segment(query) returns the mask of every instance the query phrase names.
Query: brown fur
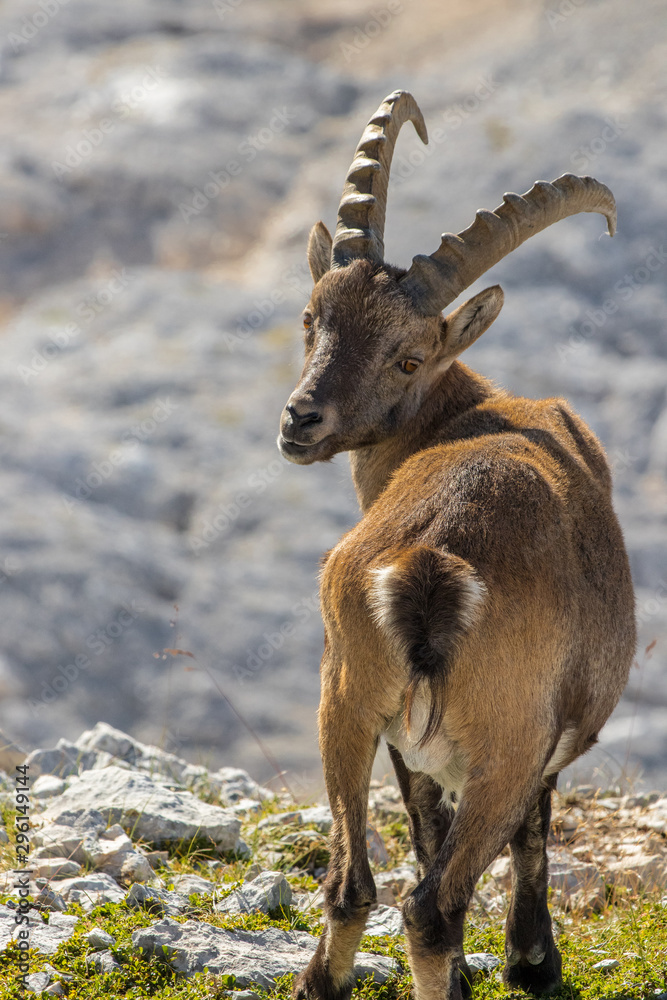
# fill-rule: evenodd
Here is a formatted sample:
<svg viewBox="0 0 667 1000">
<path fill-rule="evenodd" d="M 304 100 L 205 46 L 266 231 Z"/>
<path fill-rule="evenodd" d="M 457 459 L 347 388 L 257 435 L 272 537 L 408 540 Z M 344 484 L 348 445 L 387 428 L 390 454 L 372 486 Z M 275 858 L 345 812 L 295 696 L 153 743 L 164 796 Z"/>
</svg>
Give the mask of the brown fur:
<svg viewBox="0 0 667 1000">
<path fill-rule="evenodd" d="M 351 989 L 351 956 L 373 897 L 364 830 L 371 769 L 379 738 L 386 735 L 406 803 L 422 880 L 405 905 L 406 933 L 418 998 L 461 998 L 463 918 L 478 877 L 509 841 L 516 875 L 514 899 L 508 925 L 508 983 L 545 991 L 560 982 L 560 962 L 547 914 L 545 844 L 550 794 L 557 772 L 589 748 L 615 705 L 625 684 L 635 645 L 632 585 L 622 537 L 611 503 L 611 481 L 603 451 L 593 434 L 563 401 L 514 398 L 455 360 L 494 320 L 503 301 L 499 288 L 487 289 L 446 318 L 420 316 L 398 286 L 399 271 L 360 260 L 322 275 L 311 297 L 304 371 L 282 419 L 281 450 L 301 465 L 348 450 L 363 517 L 329 554 L 322 573 L 321 594 L 326 641 L 321 671 L 320 742 L 334 822 L 331 865 L 326 885 L 326 939 L 294 989 L 297 997 L 345 999 Z M 313 236 L 316 274 L 322 266 L 323 227 Z M 421 364 L 411 375 L 403 372 L 399 362 L 415 357 Z"/>
</svg>

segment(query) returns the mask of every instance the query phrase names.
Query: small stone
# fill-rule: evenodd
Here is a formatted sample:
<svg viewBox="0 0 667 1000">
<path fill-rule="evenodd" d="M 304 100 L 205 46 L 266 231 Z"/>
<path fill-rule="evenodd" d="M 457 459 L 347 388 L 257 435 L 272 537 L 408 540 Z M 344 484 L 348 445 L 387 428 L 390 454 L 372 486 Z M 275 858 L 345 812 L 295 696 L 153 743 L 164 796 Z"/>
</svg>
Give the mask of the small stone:
<svg viewBox="0 0 667 1000">
<path fill-rule="evenodd" d="M 364 933 L 370 936 L 397 935 L 403 933 L 403 920 L 401 911 L 397 907 L 379 904 L 376 908 L 369 913 Z"/>
<path fill-rule="evenodd" d="M 86 912 L 90 912 L 93 908 L 107 902 L 120 903 L 124 897 L 124 893 L 116 881 L 106 874 L 102 873 L 92 873 L 87 875 L 64 880 L 59 883 L 59 889 L 63 897 L 69 902 L 78 902 Z"/>
<path fill-rule="evenodd" d="M 83 935 L 83 939 L 88 942 L 93 949 L 98 951 L 110 949 L 115 943 L 115 938 L 111 935 L 101 929 L 96 928 Z"/>
<path fill-rule="evenodd" d="M 620 962 L 615 959 L 604 959 L 592 966 L 592 970 L 604 973 L 610 972 L 620 967 Z"/>
<path fill-rule="evenodd" d="M 62 858 L 36 858 L 32 860 L 33 875 L 35 878 L 58 879 L 62 879 L 80 874 L 83 870 L 81 865 L 76 862 Z"/>
<path fill-rule="evenodd" d="M 125 855 L 120 872 L 120 878 L 126 883 L 134 883 L 147 882 L 154 878 L 154 871 L 148 859 L 142 854 L 134 851 Z"/>
<path fill-rule="evenodd" d="M 373 863 L 384 866 L 388 864 L 390 859 L 385 844 L 378 830 L 372 827 L 367 827 L 366 832 L 366 841 L 368 858 Z"/>
<path fill-rule="evenodd" d="M 64 912 L 67 908 L 67 904 L 62 896 L 56 891 L 47 885 L 40 887 L 38 892 L 35 897 L 35 904 L 36 908 L 58 912 Z"/>
<path fill-rule="evenodd" d="M 168 851 L 150 851 L 145 854 L 145 856 L 151 866 L 155 871 L 168 865 L 169 857 Z"/>
<path fill-rule="evenodd" d="M 31 837 L 32 845 L 34 849 L 31 860 L 46 858 L 62 858 L 74 861 L 83 865 L 87 859 L 83 850 L 83 835 L 71 826 L 62 824 L 50 824 L 32 832 Z"/>
<path fill-rule="evenodd" d="M 466 960 L 474 978 L 480 975 L 490 975 L 494 971 L 502 964 L 500 959 L 493 955 L 488 953 L 473 953 L 466 956 Z"/>
<path fill-rule="evenodd" d="M 256 992 L 249 990 L 242 991 L 232 991 L 231 996 L 232 1000 L 260 1000 L 260 996 Z"/>
<path fill-rule="evenodd" d="M 322 837 L 318 832 L 310 830 L 300 830 L 286 835 L 280 839 L 279 843 L 289 846 L 300 844 L 317 843 L 323 842 Z"/>
<path fill-rule="evenodd" d="M 38 995 L 44 993 L 51 981 L 52 977 L 49 972 L 41 971 L 27 975 L 26 986 L 28 992 L 37 994 Z"/>
<path fill-rule="evenodd" d="M 62 982 L 56 981 L 48 986 L 46 990 L 44 991 L 46 995 L 57 996 L 65 996 L 66 994 Z"/>
<path fill-rule="evenodd" d="M 415 870 L 412 866 L 403 864 L 394 869 L 381 872 L 374 875 L 377 891 L 377 901 L 388 906 L 395 906 L 418 884 Z"/>
<path fill-rule="evenodd" d="M 99 952 L 95 952 L 86 956 L 86 966 L 93 969 L 99 973 L 111 973 L 120 967 L 119 963 L 111 951 L 107 950 Z"/>
<path fill-rule="evenodd" d="M 493 881 L 498 888 L 503 891 L 509 891 L 511 887 L 511 865 L 510 858 L 505 856 L 500 856 L 491 864 L 487 870 Z"/>
<path fill-rule="evenodd" d="M 187 897 L 175 892 L 157 888 L 139 883 L 134 883 L 128 892 L 125 898 L 126 905 L 135 909 L 144 909 L 151 913 L 159 915 L 177 916 L 186 912 L 190 906 Z"/>
<path fill-rule="evenodd" d="M 191 895 L 199 895 L 203 896 L 210 895 L 215 891 L 216 887 L 215 883 L 207 879 L 195 874 L 184 874 L 174 876 L 172 880 L 173 887 L 176 892 L 187 897 Z"/>
<path fill-rule="evenodd" d="M 247 870 L 245 874 L 244 881 L 247 883 L 252 882 L 256 877 L 262 873 L 262 868 L 258 863 L 253 863 Z"/>
<path fill-rule="evenodd" d="M 65 781 L 58 777 L 48 774 L 44 774 L 38 776 L 32 785 L 31 790 L 31 794 L 35 799 L 40 799 L 62 794 L 66 786 Z"/>
<path fill-rule="evenodd" d="M 268 913 L 281 907 L 286 910 L 291 904 L 292 898 L 291 888 L 282 872 L 269 871 L 259 874 L 251 883 L 244 883 L 242 888 L 233 892 L 214 906 L 215 912 L 232 914 L 258 912 Z"/>
</svg>

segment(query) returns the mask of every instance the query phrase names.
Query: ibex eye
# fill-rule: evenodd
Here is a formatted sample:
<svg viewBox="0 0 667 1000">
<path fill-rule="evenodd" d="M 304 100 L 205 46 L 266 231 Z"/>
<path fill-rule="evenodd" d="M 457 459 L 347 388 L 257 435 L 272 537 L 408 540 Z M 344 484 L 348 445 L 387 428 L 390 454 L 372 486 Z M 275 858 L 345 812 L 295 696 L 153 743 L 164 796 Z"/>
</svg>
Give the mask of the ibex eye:
<svg viewBox="0 0 667 1000">
<path fill-rule="evenodd" d="M 313 324 L 313 320 L 311 314 L 305 314 L 303 317 L 303 325 L 305 330 L 307 331 L 311 329 Z"/>
<path fill-rule="evenodd" d="M 417 359 L 410 358 L 412 359 L 406 359 L 400 362 L 400 369 L 405 373 L 413 373 L 419 366 L 421 362 Z"/>
</svg>

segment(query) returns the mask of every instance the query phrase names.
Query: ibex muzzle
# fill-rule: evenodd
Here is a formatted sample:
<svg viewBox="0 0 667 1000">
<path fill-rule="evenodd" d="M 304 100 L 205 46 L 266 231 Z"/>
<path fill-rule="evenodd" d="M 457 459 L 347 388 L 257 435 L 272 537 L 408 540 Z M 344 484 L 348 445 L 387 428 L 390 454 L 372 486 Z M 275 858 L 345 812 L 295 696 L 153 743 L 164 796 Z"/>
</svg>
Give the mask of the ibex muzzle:
<svg viewBox="0 0 667 1000">
<path fill-rule="evenodd" d="M 562 399 L 538 401 L 513 397 L 459 363 L 458 356 L 488 328 L 502 308 L 502 290 L 493 285 L 444 317 L 441 311 L 496 262 L 546 226 L 577 212 L 602 212 L 613 235 L 616 209 L 611 191 L 592 178 L 565 175 L 552 183 L 538 182 L 523 197 L 507 193 L 496 212 L 478 212 L 473 226 L 458 235 L 445 234 L 433 255 L 415 257 L 408 271 L 384 263 L 383 233 L 389 169 L 398 130 L 409 119 L 426 142 L 424 121 L 411 95 L 398 91 L 386 98 L 364 132 L 344 186 L 334 238 L 320 222 L 311 233 L 307 254 L 315 286 L 304 316 L 306 364 L 281 419 L 280 450 L 290 460 L 304 465 L 348 450 L 363 518 L 326 557 L 320 589 L 326 640 L 321 669 L 320 744 L 334 822 L 325 897 L 325 930 L 311 963 L 295 984 L 296 998 L 347 1000 L 352 989 L 354 955 L 376 894 L 364 844 L 371 769 L 379 739 L 385 736 L 407 809 L 421 881 L 404 905 L 406 937 L 417 1000 L 456 1000 L 470 993 L 470 975 L 463 952 L 463 922 L 475 883 L 505 845 L 510 844 L 514 888 L 506 932 L 506 983 L 533 991 L 550 991 L 561 982 L 561 964 L 547 907 L 547 839 L 552 791 L 559 771 L 592 745 L 624 688 L 635 647 L 634 602 L 627 557 L 611 503 L 611 479 L 601 445 Z"/>
</svg>

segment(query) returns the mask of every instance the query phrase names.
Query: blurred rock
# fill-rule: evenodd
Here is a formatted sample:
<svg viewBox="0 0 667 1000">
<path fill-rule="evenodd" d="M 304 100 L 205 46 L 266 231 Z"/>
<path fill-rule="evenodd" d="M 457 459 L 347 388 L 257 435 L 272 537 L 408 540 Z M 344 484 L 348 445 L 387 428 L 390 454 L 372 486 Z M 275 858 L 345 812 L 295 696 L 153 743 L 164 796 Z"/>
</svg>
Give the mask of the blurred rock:
<svg viewBox="0 0 667 1000">
<path fill-rule="evenodd" d="M 113 765 L 101 771 L 87 771 L 72 782 L 65 793 L 44 812 L 44 820 L 55 822 L 70 810 L 98 809 L 112 821 L 132 830 L 134 836 L 155 844 L 188 842 L 198 838 L 207 839 L 224 851 L 233 850 L 239 838 L 241 822 L 227 811 L 198 800 L 189 792 L 175 791 L 139 772 L 125 770 Z"/>
<path fill-rule="evenodd" d="M 101 717 L 198 764 L 176 779 L 194 787 L 198 766 L 241 763 L 263 780 L 287 770 L 320 775 L 314 724 L 323 636 L 316 593 L 317 560 L 359 516 L 344 457 L 306 470 L 287 466 L 274 449 L 277 421 L 300 364 L 298 316 L 311 290 L 304 254 L 308 229 L 320 216 L 332 226 L 345 170 L 368 115 L 397 83 L 413 91 L 423 108 L 432 137 L 425 153 L 408 126 L 397 145 L 386 230 L 387 256 L 401 265 L 434 248 L 441 230 L 467 227 L 478 207 L 494 208 L 503 193 L 570 170 L 595 174 L 611 186 L 619 206 L 619 233 L 604 240 L 599 218 L 563 221 L 498 265 L 484 281 L 504 284 L 507 304 L 493 328 L 466 355 L 470 365 L 524 396 L 565 395 L 601 437 L 613 466 L 617 500 L 638 592 L 639 653 L 626 695 L 593 752 L 577 767 L 582 781 L 627 759 L 627 771 L 663 788 L 667 775 L 666 406 L 667 356 L 662 319 L 667 311 L 662 216 L 667 193 L 661 142 L 666 108 L 661 80 L 666 21 L 651 0 L 582 5 L 552 31 L 539 10 L 516 2 L 480 20 L 446 5 L 424 5 L 419 17 L 402 15 L 356 59 L 344 59 L 342 45 L 354 38 L 355 15 L 341 9 L 326 19 L 307 5 L 243 4 L 222 19 L 208 0 L 183 4 L 122 0 L 112 6 L 72 0 L 30 38 L 22 36 L 26 13 L 21 0 L 3 3 L 0 104 L 0 319 L 4 323 L 0 381 L 1 586 L 4 614 L 0 725 L 20 744 L 41 746 L 64 735 L 67 745 L 33 759 L 32 773 L 66 777 L 100 764 L 102 749 L 74 754 L 68 741 Z M 469 35 L 442 59 L 441 41 L 450 20 L 469 17 Z M 210 782 L 224 804 L 258 797 L 222 778 Z M 399 799 L 370 797 L 378 819 L 405 816 Z M 251 730 L 268 740 L 279 767 L 264 759 Z M 397 81 L 395 52 L 404 52 Z"/>
</svg>

